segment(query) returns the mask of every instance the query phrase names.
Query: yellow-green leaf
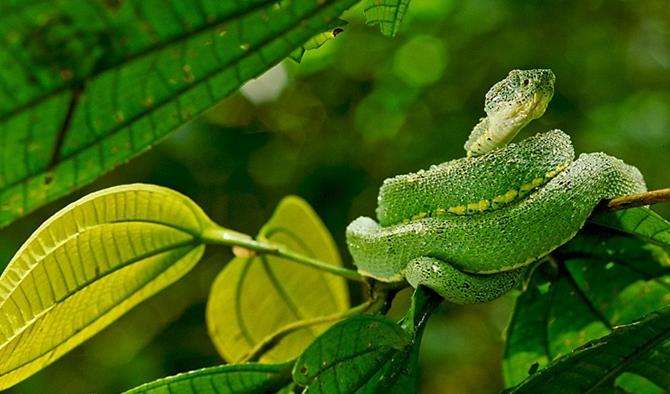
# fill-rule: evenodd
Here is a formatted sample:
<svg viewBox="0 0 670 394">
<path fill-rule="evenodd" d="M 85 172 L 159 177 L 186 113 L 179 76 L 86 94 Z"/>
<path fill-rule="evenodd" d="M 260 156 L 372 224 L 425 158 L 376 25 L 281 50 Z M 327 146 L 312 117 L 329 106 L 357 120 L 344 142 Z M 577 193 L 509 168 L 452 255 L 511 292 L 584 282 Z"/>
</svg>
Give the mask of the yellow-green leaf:
<svg viewBox="0 0 670 394">
<path fill-rule="evenodd" d="M 110 188 L 89 195 L 71 204 L 46 221 L 21 247 L 0 277 L 0 389 L 5 389 L 33 374 L 101 330 L 137 304 L 182 277 L 197 263 L 205 249 L 198 236 L 204 229 L 214 225 L 196 204 L 177 192 L 158 186 L 135 184 Z"/>
<path fill-rule="evenodd" d="M 342 278 L 277 257 L 264 255 L 256 257 L 236 258 L 220 273 L 213 284 L 207 308 L 207 322 L 210 335 L 222 357 L 231 363 L 244 358 L 262 340 L 286 325 L 299 321 L 332 314 L 346 310 L 349 305 L 346 283 Z M 259 240 L 282 244 L 297 252 L 340 266 L 341 261 L 332 237 L 316 214 L 306 202 L 296 197 L 287 197 L 280 203 L 271 219 L 259 232 Z M 333 322 L 316 326 L 312 326 L 296 331 L 285 337 L 262 357 L 261 361 L 276 362 L 293 359 L 317 336 Z"/>
<path fill-rule="evenodd" d="M 318 49 L 328 41 L 334 38 L 342 32 L 344 27 L 347 23 L 347 22 L 338 18 L 329 25 L 326 30 L 315 35 L 306 42 L 300 47 L 294 50 L 290 55 L 291 58 L 298 63 L 300 63 L 306 51 Z"/>
</svg>

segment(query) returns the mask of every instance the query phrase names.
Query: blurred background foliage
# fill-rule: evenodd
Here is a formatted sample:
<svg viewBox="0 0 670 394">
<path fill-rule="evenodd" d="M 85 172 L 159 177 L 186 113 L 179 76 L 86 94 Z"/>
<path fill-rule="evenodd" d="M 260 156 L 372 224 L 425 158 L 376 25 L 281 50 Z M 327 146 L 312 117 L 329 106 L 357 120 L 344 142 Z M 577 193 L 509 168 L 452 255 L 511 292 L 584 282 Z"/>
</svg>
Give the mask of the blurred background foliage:
<svg viewBox="0 0 670 394">
<path fill-rule="evenodd" d="M 350 22 L 343 33 L 316 51 L 308 52 L 300 65 L 287 60 L 175 134 L 149 152 L 114 171 L 91 186 L 48 207 L 0 232 L 0 257 L 6 262 L 40 222 L 70 201 L 90 191 L 121 183 L 146 182 L 169 186 L 192 197 L 219 223 L 254 235 L 284 194 L 297 194 L 307 199 L 321 216 L 340 245 L 345 261 L 350 260 L 344 245 L 344 228 L 351 219 L 374 212 L 378 187 L 384 178 L 463 156 L 462 143 L 483 112 L 483 97 L 488 88 L 514 68 L 552 68 L 557 76 L 556 94 L 546 114 L 523 131 L 521 137 L 557 127 L 571 134 L 578 152 L 605 151 L 641 168 L 650 188 L 670 186 L 670 9 L 666 0 L 632 1 L 555 1 L 413 0 L 398 37 L 388 38 L 364 23 L 361 6 L 352 10 L 343 17 Z M 221 362 L 204 328 L 204 305 L 213 278 L 231 257 L 225 250 L 211 248 L 205 260 L 181 282 L 147 302 L 66 357 L 11 390 L 15 392 L 117 392 L 152 379 Z M 514 302 L 512 295 L 488 304 L 471 307 L 443 305 L 428 326 L 422 351 L 423 393 L 489 393 L 502 389 L 500 369 L 502 334 Z M 664 217 L 670 217 L 670 205 L 655 207 Z"/>
</svg>

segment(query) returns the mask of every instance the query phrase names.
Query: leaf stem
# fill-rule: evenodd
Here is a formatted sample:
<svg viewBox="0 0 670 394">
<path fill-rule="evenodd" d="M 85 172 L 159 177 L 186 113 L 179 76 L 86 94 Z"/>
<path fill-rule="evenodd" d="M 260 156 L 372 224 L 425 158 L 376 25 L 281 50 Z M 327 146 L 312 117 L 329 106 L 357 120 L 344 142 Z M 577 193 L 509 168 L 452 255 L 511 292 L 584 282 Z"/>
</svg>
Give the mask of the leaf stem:
<svg viewBox="0 0 670 394">
<path fill-rule="evenodd" d="M 657 203 L 666 202 L 670 201 L 670 188 L 666 188 L 640 193 L 622 196 L 610 200 L 606 200 L 603 205 L 605 210 L 613 211 L 649 205 Z"/>
<path fill-rule="evenodd" d="M 357 281 L 363 283 L 367 283 L 367 279 L 356 271 L 332 265 L 313 258 L 296 253 L 285 247 L 279 246 L 276 255 L 306 266 L 312 267 L 318 269 L 338 275 L 353 281 Z"/>
<path fill-rule="evenodd" d="M 322 261 L 297 253 L 282 245 L 255 240 L 251 237 L 245 234 L 219 227 L 212 227 L 203 231 L 201 238 L 204 243 L 238 247 L 252 251 L 258 254 L 264 254 L 278 256 L 305 266 L 313 268 L 346 278 L 353 281 L 367 283 L 367 279 L 356 271 L 349 269 L 332 265 Z"/>
<path fill-rule="evenodd" d="M 329 315 L 306 320 L 298 321 L 283 327 L 271 334 L 267 336 L 261 341 L 244 356 L 239 359 L 238 363 L 252 362 L 257 361 L 262 355 L 275 346 L 284 338 L 295 331 L 308 327 L 321 324 L 339 320 L 355 315 L 363 313 L 372 308 L 381 299 L 370 299 L 365 302 L 357 306 L 341 312 Z"/>
</svg>

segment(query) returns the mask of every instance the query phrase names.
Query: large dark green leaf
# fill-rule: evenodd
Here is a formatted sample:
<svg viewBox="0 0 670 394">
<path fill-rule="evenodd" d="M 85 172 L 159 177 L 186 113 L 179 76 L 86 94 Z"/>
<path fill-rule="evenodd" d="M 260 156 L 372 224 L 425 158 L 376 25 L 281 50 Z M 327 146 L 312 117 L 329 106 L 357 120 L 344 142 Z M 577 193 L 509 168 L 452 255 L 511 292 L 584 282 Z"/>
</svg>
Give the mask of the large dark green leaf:
<svg viewBox="0 0 670 394">
<path fill-rule="evenodd" d="M 410 0 L 367 0 L 365 10 L 366 22 L 371 25 L 378 25 L 382 34 L 393 37 L 397 34 L 398 30 L 410 4 Z"/>
<path fill-rule="evenodd" d="M 441 300 L 438 296 L 431 291 L 421 287 L 415 293 L 410 310 L 399 325 L 385 318 L 376 316 L 357 316 L 336 324 L 314 341 L 296 362 L 293 372 L 294 381 L 303 386 L 311 393 L 351 392 L 366 393 L 374 393 L 383 391 L 402 393 L 415 392 L 418 378 L 417 361 L 422 332 L 428 317 Z"/>
<path fill-rule="evenodd" d="M 601 212 L 594 215 L 590 218 L 590 221 L 600 226 L 635 235 L 656 244 L 666 247 L 670 247 L 670 222 L 665 219 L 647 207 L 640 207 L 611 212 Z"/>
<path fill-rule="evenodd" d="M 357 0 L 295 0 L 279 2 L 272 0 L 203 0 L 192 2 L 161 0 L 144 1 L 59 0 L 15 2 L 1 6 L 0 29 L 0 227 L 87 183 L 146 149 L 172 131 L 284 58 L 316 34 L 320 33 Z"/>
<path fill-rule="evenodd" d="M 315 340 L 297 361 L 293 373 L 294 382 L 308 387 L 309 392 L 316 393 L 341 392 L 354 392 L 380 380 L 393 356 L 405 349 L 411 342 L 410 336 L 392 321 L 382 317 L 362 315 L 351 318 L 335 325 Z"/>
<path fill-rule="evenodd" d="M 589 342 L 580 348 L 554 361 L 546 368 L 534 375 L 510 392 L 515 393 L 590 393 L 609 388 L 620 373 L 631 370 L 641 374 L 664 376 L 666 391 L 670 386 L 670 374 L 667 363 L 670 359 L 669 347 L 666 342 L 670 336 L 670 307 L 665 307 L 649 316 L 640 322 L 615 328 L 612 333 L 600 339 Z M 662 374 L 657 370 L 662 367 L 666 368 Z"/>
<path fill-rule="evenodd" d="M 278 391 L 291 381 L 290 369 L 293 364 L 275 364 L 271 365 L 257 364 L 226 365 L 201 369 L 160 379 L 140 386 L 127 391 L 128 394 L 174 393 L 193 394 L 228 394 L 252 394 Z"/>
<path fill-rule="evenodd" d="M 546 264 L 535 275 L 527 289 L 519 296 L 507 335 L 507 344 L 503 366 L 506 381 L 509 386 L 515 385 L 557 358 L 590 341 L 608 334 L 616 326 L 632 323 L 652 312 L 670 304 L 670 271 L 668 255 L 663 249 L 633 236 L 609 233 L 598 228 L 589 228 L 554 253 L 555 266 Z M 661 387 L 670 387 L 670 360 L 659 358 L 652 362 L 653 367 L 631 370 Z M 618 382 L 625 387 L 627 383 L 625 377 Z M 665 350 L 658 348 L 659 355 Z"/>
</svg>

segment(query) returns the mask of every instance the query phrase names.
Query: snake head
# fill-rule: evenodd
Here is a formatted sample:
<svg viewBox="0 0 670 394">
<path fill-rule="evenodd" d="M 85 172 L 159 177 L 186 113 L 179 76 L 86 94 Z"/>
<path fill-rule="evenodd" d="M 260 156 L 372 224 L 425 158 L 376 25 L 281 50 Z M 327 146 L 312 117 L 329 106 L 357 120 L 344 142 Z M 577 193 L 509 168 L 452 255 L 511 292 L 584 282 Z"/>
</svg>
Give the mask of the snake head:
<svg viewBox="0 0 670 394">
<path fill-rule="evenodd" d="M 512 70 L 505 79 L 497 83 L 487 92 L 485 102 L 485 110 L 488 116 L 503 118 L 512 118 L 521 115 L 535 119 L 542 115 L 553 95 L 555 76 L 550 69 L 534 69 L 532 70 Z"/>
<path fill-rule="evenodd" d="M 535 69 L 531 70 L 512 70 L 506 78 L 496 84 L 487 92 L 485 102 L 485 110 L 490 121 L 489 132 L 497 144 L 506 144 L 526 125 L 531 121 L 540 117 L 545 111 L 554 91 L 555 76 L 550 69 Z"/>
</svg>

